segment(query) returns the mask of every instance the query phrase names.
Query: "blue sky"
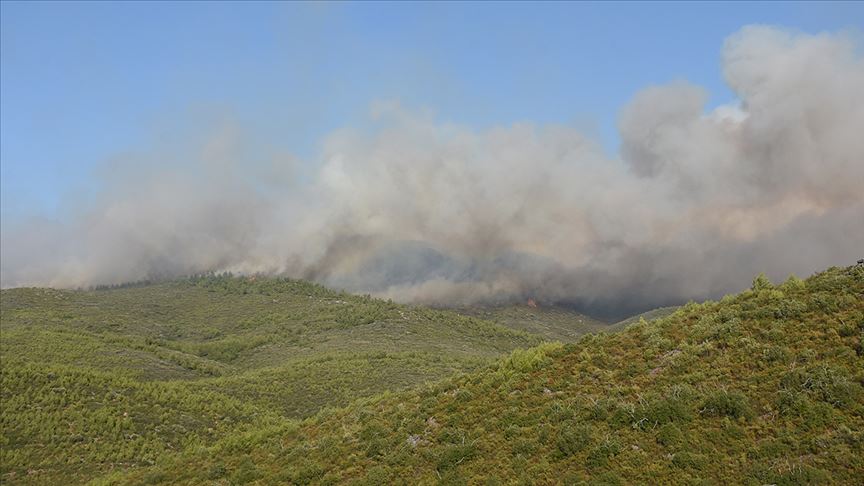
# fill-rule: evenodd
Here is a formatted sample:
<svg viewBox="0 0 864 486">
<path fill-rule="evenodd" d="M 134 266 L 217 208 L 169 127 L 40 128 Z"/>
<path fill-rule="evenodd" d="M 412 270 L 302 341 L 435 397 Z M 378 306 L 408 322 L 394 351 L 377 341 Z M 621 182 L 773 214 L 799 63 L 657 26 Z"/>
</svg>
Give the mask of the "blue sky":
<svg viewBox="0 0 864 486">
<path fill-rule="evenodd" d="M 202 118 L 226 116 L 238 122 L 254 141 L 313 160 L 319 141 L 335 128 L 368 124 L 369 106 L 375 100 L 396 100 L 410 109 L 432 109 L 438 119 L 478 128 L 522 122 L 575 124 L 597 137 L 610 152 L 616 150 L 616 118 L 622 106 L 643 87 L 684 79 L 710 90 L 712 106 L 734 100 L 719 71 L 722 39 L 749 23 L 773 24 L 807 32 L 863 30 L 864 3 L 544 3 L 340 3 L 336 4 L 193 2 L 90 3 L 0 2 L 2 25 L 0 49 L 0 199 L 4 223 L 34 214 L 56 218 L 64 201 L 93 186 L 94 172 L 116 155 L 145 149 L 161 137 L 189 133 Z"/>
</svg>

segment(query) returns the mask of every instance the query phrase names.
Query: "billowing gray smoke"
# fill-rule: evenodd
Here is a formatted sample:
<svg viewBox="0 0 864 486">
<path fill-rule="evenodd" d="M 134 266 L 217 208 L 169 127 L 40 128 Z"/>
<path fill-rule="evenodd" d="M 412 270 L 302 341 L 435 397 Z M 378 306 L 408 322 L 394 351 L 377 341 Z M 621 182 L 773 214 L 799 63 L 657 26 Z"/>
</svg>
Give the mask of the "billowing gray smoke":
<svg viewBox="0 0 864 486">
<path fill-rule="evenodd" d="M 722 69 L 741 103 L 705 112 L 706 92 L 685 82 L 649 88 L 637 95 L 620 116 L 621 160 L 606 158 L 596 144 L 571 127 L 521 125 L 478 131 L 386 106 L 378 108 L 379 128 L 371 132 L 341 131 L 327 138 L 312 181 L 290 183 L 284 174 L 304 165 L 279 157 L 263 171 L 254 171 L 233 155 L 231 138 L 222 134 L 195 155 L 156 156 L 112 170 L 101 193 L 66 224 L 38 222 L 7 229 L 2 234 L 2 285 L 88 286 L 217 270 L 287 274 L 406 301 L 459 304 L 480 301 L 532 298 L 586 307 L 600 313 L 619 314 L 650 306 L 717 296 L 742 288 L 761 270 L 776 279 L 852 262 L 864 254 L 864 61 L 853 38 L 842 35 L 803 35 L 765 27 L 748 27 L 726 40 Z"/>
</svg>

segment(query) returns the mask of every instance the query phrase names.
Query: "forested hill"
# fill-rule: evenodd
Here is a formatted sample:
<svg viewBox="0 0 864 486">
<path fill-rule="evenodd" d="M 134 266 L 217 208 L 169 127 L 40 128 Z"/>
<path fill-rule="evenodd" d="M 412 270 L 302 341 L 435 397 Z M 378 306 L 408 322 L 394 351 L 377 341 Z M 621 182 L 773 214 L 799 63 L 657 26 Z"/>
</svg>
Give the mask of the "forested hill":
<svg viewBox="0 0 864 486">
<path fill-rule="evenodd" d="M 263 425 L 250 431 L 230 434 L 209 447 L 195 447 L 147 469 L 108 476 L 105 482 L 200 484 L 207 482 L 269 484 L 764 484 L 859 484 L 864 474 L 864 348 L 864 268 L 832 268 L 803 281 L 793 278 L 776 287 L 762 277 L 755 279 L 751 290 L 714 302 L 688 305 L 660 320 L 633 324 L 620 333 L 588 335 L 572 345 L 544 345 L 515 353 L 493 366 L 416 390 L 355 402 L 346 408 L 326 410 L 301 423 Z"/>
</svg>

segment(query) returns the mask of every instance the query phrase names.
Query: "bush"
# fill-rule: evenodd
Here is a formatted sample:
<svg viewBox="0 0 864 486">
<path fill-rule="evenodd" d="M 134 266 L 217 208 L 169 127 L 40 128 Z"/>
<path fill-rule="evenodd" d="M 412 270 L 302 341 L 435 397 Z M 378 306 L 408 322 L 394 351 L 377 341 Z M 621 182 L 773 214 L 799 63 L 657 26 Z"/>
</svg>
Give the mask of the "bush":
<svg viewBox="0 0 864 486">
<path fill-rule="evenodd" d="M 662 426 L 659 430 L 657 436 L 657 442 L 668 448 L 672 448 L 680 445 L 684 440 L 684 435 L 676 425 L 670 423 Z"/>
<path fill-rule="evenodd" d="M 805 281 L 799 278 L 794 275 L 790 275 L 786 281 L 781 285 L 781 288 L 786 291 L 798 291 L 803 290 L 807 287 Z"/>
<path fill-rule="evenodd" d="M 780 346 L 771 346 L 763 349 L 762 356 L 765 361 L 770 362 L 785 362 L 788 356 L 788 352 L 784 347 Z"/>
<path fill-rule="evenodd" d="M 563 344 L 555 342 L 556 343 L 547 343 L 528 349 L 516 349 L 504 363 L 504 368 L 524 373 L 532 371 L 541 367 L 549 361 L 547 355 L 563 348 Z"/>
<path fill-rule="evenodd" d="M 672 461 L 673 465 L 679 468 L 701 469 L 705 465 L 706 459 L 704 455 L 684 451 L 674 454 Z"/>
<path fill-rule="evenodd" d="M 749 405 L 747 397 L 742 393 L 736 391 L 728 392 L 724 390 L 712 393 L 707 396 L 702 405 L 702 409 L 701 413 L 706 416 L 726 416 L 734 418 L 746 418 L 752 416 L 752 411 Z"/>
<path fill-rule="evenodd" d="M 567 457 L 582 451 L 589 446 L 592 441 L 591 430 L 588 426 L 573 426 L 565 425 L 559 433 L 556 445 L 559 457 Z"/>
<path fill-rule="evenodd" d="M 512 450 L 515 455 L 522 455 L 529 456 L 535 453 L 537 449 L 537 445 L 535 441 L 524 439 L 519 439 L 514 442 Z"/>
<path fill-rule="evenodd" d="M 801 317 L 808 307 L 804 304 L 796 299 L 783 299 L 773 310 L 773 317 L 777 319 L 792 319 Z"/>
<path fill-rule="evenodd" d="M 230 484 L 246 484 L 260 478 L 261 474 L 253 463 L 247 459 L 240 466 L 230 477 Z"/>
<path fill-rule="evenodd" d="M 831 419 L 831 407 L 827 404 L 811 400 L 806 393 L 790 390 L 784 390 L 779 393 L 776 403 L 780 414 L 787 416 L 799 417 L 803 419 L 802 427 L 806 430 L 810 430 L 823 427 L 830 423 Z"/>
<path fill-rule="evenodd" d="M 670 397 L 668 398 L 656 398 L 638 409 L 633 426 L 642 430 L 674 422 L 686 421 L 692 419 L 690 408 L 683 400 Z"/>
<path fill-rule="evenodd" d="M 621 486 L 626 484 L 619 476 L 614 473 L 610 472 L 605 472 L 591 479 L 588 484 L 591 486 Z"/>
<path fill-rule="evenodd" d="M 587 464 L 589 467 L 596 468 L 602 467 L 608 464 L 608 459 L 619 454 L 621 450 L 621 446 L 615 438 L 608 437 L 603 442 L 596 447 L 592 449 L 587 458 Z"/>
<path fill-rule="evenodd" d="M 302 485 L 315 483 L 320 478 L 324 475 L 324 471 L 320 465 L 310 460 L 304 460 L 295 471 L 290 472 L 290 482 L 296 484 L 300 484 Z"/>
<path fill-rule="evenodd" d="M 789 469 L 779 473 L 771 468 L 766 468 L 762 474 L 759 474 L 761 482 L 765 484 L 773 484 L 779 486 L 823 485 L 835 483 L 831 479 L 830 474 L 825 471 L 803 464 L 794 464 Z"/>
<path fill-rule="evenodd" d="M 758 292 L 764 290 L 773 289 L 773 285 L 770 280 L 766 277 L 764 273 L 760 273 L 759 275 L 754 278 L 752 284 L 751 288 L 754 292 Z"/>
<path fill-rule="evenodd" d="M 448 470 L 457 466 L 467 460 L 469 460 L 476 455 L 476 448 L 471 444 L 466 444 L 462 445 L 449 445 L 442 448 L 438 451 L 437 458 L 437 469 L 440 471 Z"/>
<path fill-rule="evenodd" d="M 823 365 L 819 365 L 804 369 L 799 369 L 786 374 L 781 380 L 781 386 L 786 389 L 803 391 L 815 398 L 839 408 L 848 407 L 855 403 L 861 394 L 861 386 L 849 379 L 848 373 L 844 370 Z"/>
<path fill-rule="evenodd" d="M 225 476 L 227 472 L 225 466 L 222 464 L 217 464 L 212 466 L 209 470 L 207 475 L 208 479 L 213 479 L 213 480 L 221 478 Z"/>
<path fill-rule="evenodd" d="M 549 421 L 553 423 L 561 423 L 573 418 L 574 414 L 574 411 L 572 406 L 559 401 L 555 401 L 545 409 L 545 414 Z"/>
<path fill-rule="evenodd" d="M 847 324 L 846 325 L 842 325 L 839 329 L 839 335 L 842 337 L 850 337 L 855 335 L 857 331 L 857 330 L 854 326 Z"/>
</svg>

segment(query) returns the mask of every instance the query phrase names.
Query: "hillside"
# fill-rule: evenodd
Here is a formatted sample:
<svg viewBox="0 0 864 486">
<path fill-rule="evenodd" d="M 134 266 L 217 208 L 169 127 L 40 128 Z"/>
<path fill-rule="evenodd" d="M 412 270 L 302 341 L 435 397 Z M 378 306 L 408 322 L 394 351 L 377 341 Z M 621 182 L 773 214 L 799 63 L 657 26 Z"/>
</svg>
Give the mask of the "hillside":
<svg viewBox="0 0 864 486">
<path fill-rule="evenodd" d="M 290 423 L 292 419 L 307 417 L 326 407 L 343 406 L 358 398 L 403 389 L 484 367 L 512 349 L 539 344 L 541 338 L 447 311 L 415 307 L 333 291 L 309 283 L 273 278 L 244 278 L 216 275 L 185 280 L 88 291 L 66 291 L 46 289 L 11 289 L 0 292 L 0 363 L 0 427 L 0 476 L 4 483 L 75 484 L 112 470 L 150 465 L 189 447 L 207 445 L 231 432 Z"/>
<path fill-rule="evenodd" d="M 253 431 L 233 433 L 209 447 L 196 447 L 147 469 L 105 476 L 103 483 L 163 483 L 424 484 L 797 484 L 859 484 L 864 474 L 864 269 L 860 267 L 833 268 L 802 281 L 794 278 L 776 287 L 762 277 L 755 279 L 751 290 L 713 302 L 687 305 L 661 320 L 634 324 L 619 333 L 589 335 L 570 345 L 547 344 L 515 353 L 495 365 L 416 390 L 357 401 L 345 408 L 326 410 L 300 423 L 262 425 Z"/>
<path fill-rule="evenodd" d="M 505 327 L 535 335 L 541 336 L 548 341 L 555 341 L 568 342 L 574 341 L 584 334 L 612 330 L 610 325 L 565 307 L 545 305 L 536 305 L 517 304 L 513 305 L 460 307 L 452 310 L 461 314 L 488 320 Z"/>
<path fill-rule="evenodd" d="M 637 323 L 641 320 L 650 321 L 662 318 L 672 314 L 680 307 L 676 306 L 670 306 L 668 307 L 661 307 L 637 314 L 617 322 L 609 326 L 609 330 L 620 330 L 632 324 Z"/>
</svg>

